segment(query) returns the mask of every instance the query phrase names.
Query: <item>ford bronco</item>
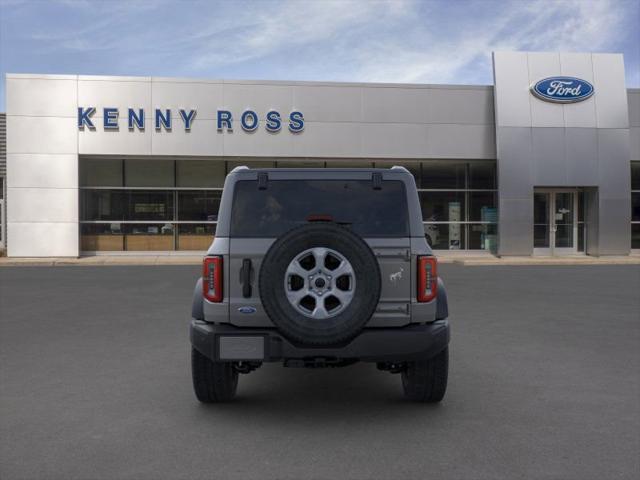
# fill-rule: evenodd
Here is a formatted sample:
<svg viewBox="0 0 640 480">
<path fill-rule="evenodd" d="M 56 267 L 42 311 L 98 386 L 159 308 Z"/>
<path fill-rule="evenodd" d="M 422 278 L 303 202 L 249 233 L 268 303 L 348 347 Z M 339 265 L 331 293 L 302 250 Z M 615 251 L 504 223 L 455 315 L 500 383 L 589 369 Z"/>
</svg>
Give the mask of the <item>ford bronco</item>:
<svg viewBox="0 0 640 480">
<path fill-rule="evenodd" d="M 249 373 L 265 362 L 279 362 L 288 367 L 342 367 L 360 361 L 376 363 L 379 369 L 401 374 L 404 396 L 418 402 L 440 402 L 447 387 L 449 330 L 447 298 L 444 285 L 437 272 L 437 261 L 426 241 L 418 195 L 413 177 L 403 166 L 386 169 L 252 169 L 238 166 L 225 178 L 215 237 L 204 259 L 202 276 L 197 282 L 193 297 L 190 333 L 192 348 L 192 378 L 196 397 L 203 403 L 231 401 L 236 393 L 239 374 Z"/>
</svg>

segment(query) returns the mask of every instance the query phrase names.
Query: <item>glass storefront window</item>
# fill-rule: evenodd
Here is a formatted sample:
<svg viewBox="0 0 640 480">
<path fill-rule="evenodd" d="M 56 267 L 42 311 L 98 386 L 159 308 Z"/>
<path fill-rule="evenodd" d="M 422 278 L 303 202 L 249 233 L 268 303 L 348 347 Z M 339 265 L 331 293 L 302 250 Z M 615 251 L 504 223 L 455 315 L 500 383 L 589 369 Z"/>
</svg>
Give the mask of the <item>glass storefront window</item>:
<svg viewBox="0 0 640 480">
<path fill-rule="evenodd" d="M 178 160 L 176 163 L 176 187 L 199 188 L 222 188 L 225 180 L 225 162 L 221 160 Z"/>
<path fill-rule="evenodd" d="M 496 170 L 496 164 L 493 162 L 469 162 L 469 170 L 468 189 L 497 189 Z"/>
<path fill-rule="evenodd" d="M 178 191 L 178 212 L 177 219 L 181 221 L 217 221 L 218 212 L 221 196 L 221 191 L 213 191 L 204 190 L 200 191 Z"/>
<path fill-rule="evenodd" d="M 325 161 L 308 161 L 294 160 L 290 161 L 286 160 L 280 160 L 276 163 L 278 168 L 325 168 Z"/>
<path fill-rule="evenodd" d="M 85 186 L 92 186 L 99 187 L 103 186 L 110 187 L 119 187 L 123 185 L 123 159 L 92 159 L 88 158 L 80 161 L 80 185 Z"/>
<path fill-rule="evenodd" d="M 126 223 L 122 225 L 124 234 L 125 251 L 167 251 L 174 250 L 174 225 L 170 223 L 162 223 L 150 224 L 146 223 L 140 224 L 134 224 Z"/>
<path fill-rule="evenodd" d="M 456 163 L 434 163 L 424 162 L 422 165 L 421 188 L 428 189 L 465 189 L 466 164 Z"/>
<path fill-rule="evenodd" d="M 469 221 L 497 222 L 496 199 L 496 192 L 472 192 L 469 193 Z"/>
<path fill-rule="evenodd" d="M 637 162 L 633 161 L 635 162 L 631 162 L 631 190 L 636 190 L 640 191 L 640 162 Z"/>
<path fill-rule="evenodd" d="M 227 173 L 231 172 L 235 167 L 240 166 L 246 166 L 250 168 L 275 168 L 275 161 L 248 160 L 246 161 L 227 161 Z"/>
<path fill-rule="evenodd" d="M 632 211 L 631 216 L 633 222 L 640 222 L 640 191 L 636 192 L 631 192 L 631 202 L 632 206 L 631 209 Z"/>
<path fill-rule="evenodd" d="M 225 174 L 240 164 L 251 168 L 296 167 L 316 168 L 329 167 L 372 167 L 389 168 L 393 165 L 402 165 L 413 174 L 418 187 L 428 241 L 437 249 L 491 249 L 494 241 L 497 219 L 496 162 L 482 161 L 378 161 L 283 159 L 254 159 L 227 161 L 220 159 L 143 159 L 81 158 L 80 167 L 81 197 L 81 239 L 83 251 L 116 250 L 207 250 L 214 233 Z"/>
<path fill-rule="evenodd" d="M 493 252 L 497 251 L 497 225 L 493 224 L 470 224 L 467 226 L 468 230 L 468 238 L 469 243 L 467 248 L 472 249 L 485 250 Z"/>
<path fill-rule="evenodd" d="M 127 203 L 127 195 L 126 191 L 120 190 L 82 190 L 80 207 L 81 213 L 81 220 L 90 221 L 125 220 L 127 217 L 128 208 Z"/>
<path fill-rule="evenodd" d="M 126 187 L 174 187 L 175 183 L 174 172 L 175 162 L 166 160 L 142 160 L 137 159 L 133 160 L 125 160 L 124 182 Z"/>
<path fill-rule="evenodd" d="M 127 193 L 128 199 L 128 214 L 125 220 L 134 221 L 160 221 L 158 220 L 169 221 L 174 220 L 173 192 L 160 190 L 132 190 Z"/>
<path fill-rule="evenodd" d="M 460 250 L 466 248 L 465 240 L 466 236 L 466 225 L 458 223 L 444 224 L 434 224 L 424 223 L 425 237 L 432 249 L 443 250 Z"/>
<path fill-rule="evenodd" d="M 423 220 L 433 222 L 464 221 L 465 211 L 465 192 L 423 192 L 419 193 L 422 208 Z"/>
<path fill-rule="evenodd" d="M 632 224 L 631 243 L 631 248 L 634 249 L 640 249 L 640 223 L 635 223 L 637 224 Z"/>
<path fill-rule="evenodd" d="M 124 235 L 120 223 L 115 222 L 113 223 L 81 224 L 81 251 L 124 251 Z"/>
<path fill-rule="evenodd" d="M 344 160 L 346 161 L 339 160 L 334 161 L 326 161 L 326 168 L 373 168 L 373 162 L 353 161 Z"/>
</svg>

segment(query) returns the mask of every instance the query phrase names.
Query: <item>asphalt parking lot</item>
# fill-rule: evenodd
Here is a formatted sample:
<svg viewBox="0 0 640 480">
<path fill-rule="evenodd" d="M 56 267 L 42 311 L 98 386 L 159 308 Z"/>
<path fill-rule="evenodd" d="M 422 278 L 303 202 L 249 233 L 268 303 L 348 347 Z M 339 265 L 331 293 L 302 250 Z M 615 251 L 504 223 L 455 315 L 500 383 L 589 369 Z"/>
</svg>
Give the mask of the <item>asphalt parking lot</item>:
<svg viewBox="0 0 640 480">
<path fill-rule="evenodd" d="M 361 364 L 341 369 L 307 370 L 268 365 L 240 380 L 238 401 L 229 405 L 204 406 L 197 403 L 191 389 L 187 319 L 197 266 L 83 267 L 0 267 L 0 477 L 4 479 L 339 479 L 409 479 L 440 478 L 471 479 L 637 479 L 640 474 L 640 267 L 632 266 L 468 267 L 443 264 L 440 271 L 448 286 L 452 328 L 450 388 L 443 404 L 436 406 L 407 403 L 402 397 L 399 377 L 377 371 L 373 365 Z"/>
</svg>

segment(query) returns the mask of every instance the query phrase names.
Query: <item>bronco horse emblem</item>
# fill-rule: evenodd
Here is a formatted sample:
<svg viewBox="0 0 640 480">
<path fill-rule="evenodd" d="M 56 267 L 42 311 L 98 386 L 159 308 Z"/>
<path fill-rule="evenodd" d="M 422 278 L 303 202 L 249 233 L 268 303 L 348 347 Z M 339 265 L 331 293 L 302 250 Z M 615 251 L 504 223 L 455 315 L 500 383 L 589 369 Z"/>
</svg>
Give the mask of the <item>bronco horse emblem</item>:
<svg viewBox="0 0 640 480">
<path fill-rule="evenodd" d="M 390 274 L 389 278 L 391 282 L 395 284 L 396 282 L 402 278 L 402 274 L 404 270 L 403 268 L 400 268 L 400 271 Z"/>
</svg>

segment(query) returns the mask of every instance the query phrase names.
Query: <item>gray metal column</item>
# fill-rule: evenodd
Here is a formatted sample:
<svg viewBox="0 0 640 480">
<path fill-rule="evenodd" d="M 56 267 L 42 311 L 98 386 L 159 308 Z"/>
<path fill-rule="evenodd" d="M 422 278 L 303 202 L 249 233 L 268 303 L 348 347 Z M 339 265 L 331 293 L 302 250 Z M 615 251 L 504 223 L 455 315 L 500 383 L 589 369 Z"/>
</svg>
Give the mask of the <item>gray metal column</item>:
<svg viewBox="0 0 640 480">
<path fill-rule="evenodd" d="M 535 187 L 584 187 L 589 189 L 588 201 L 591 205 L 586 252 L 593 255 L 613 255 L 628 254 L 630 250 L 630 151 L 628 107 L 622 54 L 495 52 L 493 56 L 495 87 L 496 141 L 499 188 L 499 255 L 531 255 L 533 250 L 533 192 Z M 554 76 L 569 76 L 586 80 L 594 86 L 594 95 L 578 103 L 550 103 L 531 95 L 530 86 L 540 80 Z"/>
</svg>

